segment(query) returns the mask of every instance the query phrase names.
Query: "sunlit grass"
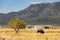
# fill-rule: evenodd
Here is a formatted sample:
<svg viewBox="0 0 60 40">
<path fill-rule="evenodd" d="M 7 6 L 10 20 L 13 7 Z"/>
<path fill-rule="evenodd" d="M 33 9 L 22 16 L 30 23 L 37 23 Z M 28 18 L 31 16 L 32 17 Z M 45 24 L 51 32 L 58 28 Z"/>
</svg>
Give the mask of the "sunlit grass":
<svg viewBox="0 0 60 40">
<path fill-rule="evenodd" d="M 42 29 L 46 32 L 44 34 L 38 33 L 37 34 L 37 29 L 20 29 L 20 30 L 17 34 L 14 29 L 9 29 L 5 28 L 7 29 L 0 29 L 0 39 L 3 39 L 4 38 L 8 40 L 60 40 L 60 29 Z"/>
</svg>

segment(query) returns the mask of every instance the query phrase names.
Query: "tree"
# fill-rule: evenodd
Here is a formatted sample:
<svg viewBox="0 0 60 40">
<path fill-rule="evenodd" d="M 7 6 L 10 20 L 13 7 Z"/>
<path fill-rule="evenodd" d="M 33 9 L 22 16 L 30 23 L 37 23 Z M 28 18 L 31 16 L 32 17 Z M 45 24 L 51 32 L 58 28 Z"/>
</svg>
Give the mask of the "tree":
<svg viewBox="0 0 60 40">
<path fill-rule="evenodd" d="M 20 30 L 18 29 L 24 29 L 26 25 L 26 24 L 23 20 L 16 18 L 11 19 L 8 23 L 8 27 L 15 29 L 16 33 Z"/>
</svg>

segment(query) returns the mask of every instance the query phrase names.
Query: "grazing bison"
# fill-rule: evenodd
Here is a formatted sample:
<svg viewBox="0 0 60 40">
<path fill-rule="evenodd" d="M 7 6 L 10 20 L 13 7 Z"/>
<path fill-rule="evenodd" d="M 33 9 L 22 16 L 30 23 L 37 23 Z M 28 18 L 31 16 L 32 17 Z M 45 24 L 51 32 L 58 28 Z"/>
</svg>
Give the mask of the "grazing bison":
<svg viewBox="0 0 60 40">
<path fill-rule="evenodd" d="M 39 29 L 38 31 L 37 29 L 37 33 L 45 34 L 43 33 L 45 32 L 41 29 Z"/>
<path fill-rule="evenodd" d="M 50 28 L 47 26 L 43 28 L 48 29 Z"/>
</svg>

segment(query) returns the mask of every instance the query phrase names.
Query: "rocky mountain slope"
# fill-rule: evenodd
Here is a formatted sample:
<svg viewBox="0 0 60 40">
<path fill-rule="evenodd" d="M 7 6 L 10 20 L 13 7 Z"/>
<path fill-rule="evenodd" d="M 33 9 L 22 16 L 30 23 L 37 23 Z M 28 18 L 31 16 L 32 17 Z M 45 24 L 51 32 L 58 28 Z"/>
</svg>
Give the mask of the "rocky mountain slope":
<svg viewBox="0 0 60 40">
<path fill-rule="evenodd" d="M 23 10 L 16 12 L 11 12 L 7 14 L 0 13 L 0 24 L 7 24 L 7 22 L 11 19 L 16 17 L 17 18 L 23 19 L 24 20 L 29 24 L 60 24 L 60 2 L 55 2 L 53 3 L 45 3 L 35 4 L 31 4 L 30 6 Z"/>
</svg>

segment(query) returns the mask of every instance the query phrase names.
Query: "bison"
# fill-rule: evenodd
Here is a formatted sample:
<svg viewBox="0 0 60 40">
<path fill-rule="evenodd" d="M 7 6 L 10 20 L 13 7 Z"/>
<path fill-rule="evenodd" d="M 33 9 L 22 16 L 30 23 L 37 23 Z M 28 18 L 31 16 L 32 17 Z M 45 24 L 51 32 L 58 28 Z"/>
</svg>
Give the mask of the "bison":
<svg viewBox="0 0 60 40">
<path fill-rule="evenodd" d="M 44 34 L 44 30 L 40 29 L 38 29 L 37 32 L 38 33 Z"/>
</svg>

